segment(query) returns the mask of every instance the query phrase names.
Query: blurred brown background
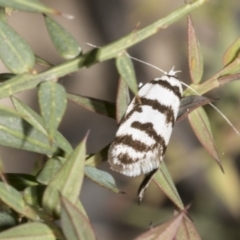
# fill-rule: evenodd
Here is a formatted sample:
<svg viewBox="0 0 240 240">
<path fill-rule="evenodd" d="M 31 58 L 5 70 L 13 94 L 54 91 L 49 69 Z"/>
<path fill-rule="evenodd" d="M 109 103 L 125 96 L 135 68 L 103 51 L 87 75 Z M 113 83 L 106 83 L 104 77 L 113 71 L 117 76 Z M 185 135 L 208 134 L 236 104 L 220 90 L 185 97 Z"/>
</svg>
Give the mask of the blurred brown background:
<svg viewBox="0 0 240 240">
<path fill-rule="evenodd" d="M 191 203 L 190 214 L 203 240 L 240 240 L 240 179 L 239 175 L 240 159 L 240 139 L 220 116 L 211 107 L 206 107 L 209 117 L 218 149 L 222 157 L 225 174 L 221 173 L 219 168 L 198 142 L 186 120 L 177 124 L 174 129 L 165 160 L 185 204 Z M 88 51 L 91 47 L 86 44 L 91 43 L 97 46 L 103 46 L 138 28 L 141 28 L 167 15 L 178 8 L 184 5 L 184 1 L 154 0 L 80 0 L 60 0 L 50 1 L 42 0 L 46 5 L 75 16 L 72 21 L 61 17 L 53 17 L 60 23 L 78 40 L 84 52 Z M 128 193 L 124 195 L 112 193 L 86 180 L 81 193 L 81 198 L 95 230 L 99 240 L 109 240 L 132 239 L 149 228 L 149 223 L 152 222 L 153 226 L 164 221 L 173 214 L 173 206 L 153 183 L 147 191 L 143 204 L 138 207 L 136 199 L 136 192 L 142 177 L 134 178 L 128 178 L 111 172 L 106 162 L 100 168 L 112 173 L 115 178 L 120 189 Z M 233 0 L 226 1 L 210 0 L 192 13 L 195 28 L 201 45 L 205 66 L 203 81 L 222 68 L 222 57 L 225 51 L 240 35 L 240 2 Z M 182 20 L 128 50 L 131 55 L 158 66 L 167 71 L 171 69 L 173 65 L 182 72 L 178 75 L 183 82 L 190 83 L 187 54 L 187 40 L 186 17 Z M 98 152 L 113 139 L 117 126 L 115 121 L 102 116 L 91 113 L 69 102 L 64 119 L 60 127 L 61 131 L 73 146 L 79 143 L 89 128 L 90 134 L 88 144 L 88 153 Z M 108 61 L 94 66 L 89 69 L 82 69 L 78 72 L 63 78 L 61 82 L 69 92 L 115 102 L 118 77 L 114 61 Z M 42 16 L 38 14 L 15 12 L 9 19 L 10 24 L 28 41 L 36 54 L 55 64 L 63 62 L 54 49 L 46 30 Z M 216 104 L 240 131 L 240 96 L 239 91 L 240 83 L 236 81 L 210 93 L 214 97 L 221 98 Z M 30 172 L 40 155 L 32 153 L 1 147 L 0 155 L 4 163 L 5 172 Z M 159 77 L 161 73 L 151 67 L 135 62 L 136 74 L 139 82 L 146 82 L 155 77 Z M 31 90 L 17 96 L 38 111 L 37 90 Z M 6 98 L 0 102 L 6 105 L 11 105 Z M 1 72 L 6 72 L 5 67 L 1 65 Z"/>
</svg>

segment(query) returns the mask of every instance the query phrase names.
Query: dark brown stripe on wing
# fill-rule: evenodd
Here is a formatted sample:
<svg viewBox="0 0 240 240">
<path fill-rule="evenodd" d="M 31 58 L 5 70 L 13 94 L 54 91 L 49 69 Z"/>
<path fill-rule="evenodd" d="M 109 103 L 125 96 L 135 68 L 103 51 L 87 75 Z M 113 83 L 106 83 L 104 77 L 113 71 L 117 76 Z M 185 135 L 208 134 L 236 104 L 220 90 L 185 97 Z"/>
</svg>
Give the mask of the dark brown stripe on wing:
<svg viewBox="0 0 240 240">
<path fill-rule="evenodd" d="M 164 138 L 160 135 L 158 135 L 153 127 L 153 124 L 151 123 L 143 123 L 136 121 L 131 124 L 131 127 L 142 131 L 148 135 L 148 136 L 152 138 L 156 141 L 157 145 L 160 145 L 162 148 L 161 154 L 164 155 L 166 150 L 166 144 Z"/>
<path fill-rule="evenodd" d="M 151 81 L 150 80 L 150 84 L 154 84 L 162 86 L 162 87 L 171 91 L 179 98 L 180 101 L 182 96 L 182 95 L 180 90 L 178 86 L 172 86 L 168 81 L 160 79 L 155 79 Z"/>
<path fill-rule="evenodd" d="M 122 135 L 124 136 L 119 136 L 114 139 L 114 145 L 117 145 L 122 144 L 128 146 L 132 148 L 136 151 L 140 152 L 144 152 L 151 151 L 155 146 L 155 144 L 150 146 L 138 140 L 134 140 L 131 135 Z"/>
<path fill-rule="evenodd" d="M 128 120 L 134 112 L 142 112 L 142 104 L 141 106 L 136 98 L 134 98 L 134 106 L 132 110 L 127 114 L 123 117 L 119 124 L 120 125 L 124 122 Z"/>
<path fill-rule="evenodd" d="M 166 106 L 160 103 L 156 100 L 149 99 L 145 98 L 141 98 L 142 105 L 146 106 L 151 106 L 153 109 L 158 111 L 166 116 L 166 124 L 171 123 L 173 128 L 175 121 L 174 112 L 171 106 Z"/>
<path fill-rule="evenodd" d="M 139 162 L 141 160 L 139 159 L 134 159 L 130 157 L 127 153 L 122 153 L 117 156 L 119 161 L 122 163 L 120 164 L 127 164 L 125 165 L 131 164 L 135 162 Z"/>
</svg>

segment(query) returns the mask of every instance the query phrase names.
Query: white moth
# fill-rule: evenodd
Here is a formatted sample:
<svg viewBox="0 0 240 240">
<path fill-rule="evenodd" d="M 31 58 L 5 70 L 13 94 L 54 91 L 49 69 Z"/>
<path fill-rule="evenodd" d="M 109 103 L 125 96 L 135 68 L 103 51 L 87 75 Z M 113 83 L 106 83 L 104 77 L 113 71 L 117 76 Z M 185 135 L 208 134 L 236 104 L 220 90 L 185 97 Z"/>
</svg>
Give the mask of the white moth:
<svg viewBox="0 0 240 240">
<path fill-rule="evenodd" d="M 128 107 L 126 113 L 121 121 L 115 138 L 109 149 L 108 156 L 108 160 L 112 170 L 119 172 L 122 174 L 132 177 L 153 172 L 146 183 L 148 184 L 152 176 L 159 167 L 163 159 L 172 131 L 178 112 L 182 95 L 182 87 L 180 82 L 176 76 L 177 72 L 172 69 L 169 73 L 167 73 L 160 78 L 156 78 L 142 86 L 138 93 L 138 97 L 134 98 Z"/>
</svg>

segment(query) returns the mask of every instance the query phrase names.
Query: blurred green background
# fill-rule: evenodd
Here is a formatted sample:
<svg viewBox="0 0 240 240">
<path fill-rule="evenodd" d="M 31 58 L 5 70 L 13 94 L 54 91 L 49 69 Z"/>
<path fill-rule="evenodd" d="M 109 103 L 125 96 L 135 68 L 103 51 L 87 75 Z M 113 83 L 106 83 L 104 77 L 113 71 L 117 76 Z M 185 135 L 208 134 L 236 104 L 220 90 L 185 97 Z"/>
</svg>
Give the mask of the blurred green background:
<svg viewBox="0 0 240 240">
<path fill-rule="evenodd" d="M 240 178 L 239 174 L 240 164 L 240 138 L 217 112 L 210 107 L 206 106 L 217 148 L 226 174 L 222 173 L 217 165 L 199 143 L 186 120 L 176 124 L 174 129 L 165 160 L 185 204 L 192 204 L 189 213 L 203 240 L 240 240 Z M 149 229 L 150 222 L 155 226 L 172 216 L 174 207 L 153 183 L 148 189 L 142 205 L 137 205 L 136 193 L 142 177 L 130 178 L 111 172 L 106 162 L 100 168 L 112 173 L 115 178 L 120 189 L 127 193 L 122 195 L 109 192 L 86 179 L 81 194 L 81 198 L 99 239 L 110 240 L 131 239 Z M 184 5 L 184 1 L 172 0 L 86 0 L 50 1 L 44 0 L 44 4 L 75 16 L 74 20 L 69 20 L 59 17 L 54 18 L 73 34 L 79 42 L 85 52 L 91 48 L 87 43 L 102 46 L 119 38 L 137 28 L 141 28 L 167 15 L 178 8 Z M 240 2 L 233 0 L 226 1 L 210 0 L 191 14 L 202 51 L 204 60 L 204 73 L 203 82 L 222 68 L 222 57 L 227 48 L 240 36 Z M 141 43 L 128 50 L 131 55 L 153 64 L 167 71 L 174 66 L 182 72 L 178 75 L 183 82 L 190 83 L 187 52 L 187 36 L 186 17 Z M 60 130 L 74 146 L 82 139 L 88 129 L 90 129 L 90 135 L 88 143 L 88 153 L 98 152 L 112 140 L 117 128 L 116 122 L 111 119 L 88 112 L 69 102 L 67 112 L 61 125 Z M 60 80 L 69 92 L 106 100 L 114 102 L 116 97 L 117 85 L 119 77 L 117 73 L 114 61 L 108 61 L 80 71 Z M 47 33 L 42 16 L 36 14 L 16 12 L 9 19 L 10 24 L 30 43 L 36 54 L 55 64 L 59 64 L 63 61 L 55 51 Z M 214 103 L 230 120 L 240 132 L 240 83 L 237 81 L 210 92 L 206 95 L 220 99 Z M 2 147 L 0 153 L 6 172 L 30 172 L 40 155 Z M 134 62 L 137 77 L 139 82 L 146 82 L 161 75 L 159 71 L 138 62 Z M 36 90 L 32 90 L 18 96 L 37 111 Z M 9 105 L 7 98 L 1 103 Z M 4 66 L 0 65 L 1 71 L 5 71 Z"/>
</svg>

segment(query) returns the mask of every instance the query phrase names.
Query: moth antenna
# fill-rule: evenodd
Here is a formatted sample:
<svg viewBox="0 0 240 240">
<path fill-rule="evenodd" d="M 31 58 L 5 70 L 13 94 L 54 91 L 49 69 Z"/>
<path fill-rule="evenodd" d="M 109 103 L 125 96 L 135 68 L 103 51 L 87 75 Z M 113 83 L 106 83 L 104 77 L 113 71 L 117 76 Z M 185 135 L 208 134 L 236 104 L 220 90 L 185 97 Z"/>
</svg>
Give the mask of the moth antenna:
<svg viewBox="0 0 240 240">
<path fill-rule="evenodd" d="M 175 75 L 175 73 L 180 72 L 182 71 L 174 71 L 174 67 L 171 69 L 169 73 L 166 72 L 156 66 L 142 60 L 136 58 L 129 55 L 130 58 L 137 61 L 147 65 L 153 68 L 158 70 L 167 75 L 168 74 L 172 75 L 171 74 Z M 240 136 L 240 133 L 227 117 L 214 105 L 211 103 L 207 103 L 218 112 L 234 131 L 236 134 Z M 182 85 L 183 85 L 199 96 L 202 96 L 197 91 L 185 83 L 181 81 L 180 81 Z"/>
<path fill-rule="evenodd" d="M 128 54 L 129 58 L 130 58 L 134 60 L 142 63 L 146 65 L 151 66 L 151 67 L 156 69 L 160 71 L 164 74 L 166 75 L 169 74 L 165 71 L 161 69 L 156 66 L 144 61 L 137 58 L 133 57 L 129 55 Z M 173 73 L 174 71 L 176 73 L 174 70 L 173 68 L 170 72 L 172 72 L 173 69 Z"/>
</svg>

